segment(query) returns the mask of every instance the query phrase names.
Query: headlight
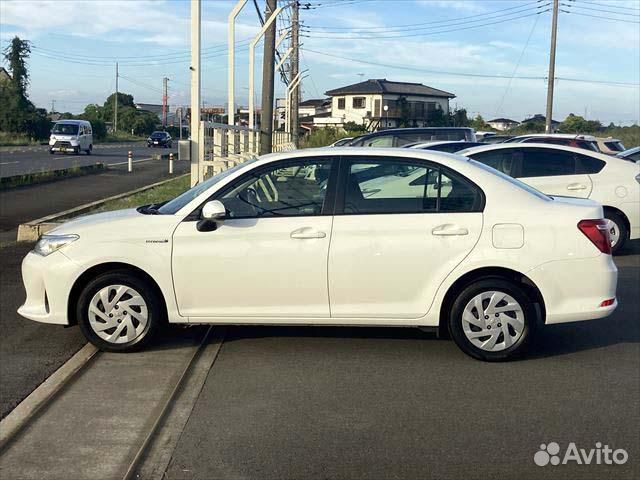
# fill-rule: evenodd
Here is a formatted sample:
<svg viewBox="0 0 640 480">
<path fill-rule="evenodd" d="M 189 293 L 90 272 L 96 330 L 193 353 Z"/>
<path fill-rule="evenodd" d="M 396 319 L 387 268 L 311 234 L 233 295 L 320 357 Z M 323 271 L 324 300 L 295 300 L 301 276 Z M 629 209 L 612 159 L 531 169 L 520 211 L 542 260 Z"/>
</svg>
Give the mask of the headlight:
<svg viewBox="0 0 640 480">
<path fill-rule="evenodd" d="M 47 256 L 68 244 L 73 242 L 79 238 L 79 235 L 70 234 L 66 235 L 42 235 L 34 247 L 34 252 L 42 256 Z"/>
</svg>

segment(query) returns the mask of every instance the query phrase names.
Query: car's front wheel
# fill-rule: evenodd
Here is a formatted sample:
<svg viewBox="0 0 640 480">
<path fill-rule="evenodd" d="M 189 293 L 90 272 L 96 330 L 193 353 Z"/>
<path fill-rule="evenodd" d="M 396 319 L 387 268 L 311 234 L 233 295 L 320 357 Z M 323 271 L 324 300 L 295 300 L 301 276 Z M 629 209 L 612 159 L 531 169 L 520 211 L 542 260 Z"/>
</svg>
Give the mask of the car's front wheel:
<svg viewBox="0 0 640 480">
<path fill-rule="evenodd" d="M 101 274 L 87 284 L 80 295 L 76 312 L 78 323 L 85 337 L 93 344 L 102 350 L 114 352 L 126 352 L 140 349 L 149 343 L 159 328 L 164 316 L 161 300 L 152 285 L 144 278 L 132 272 L 119 270 Z"/>
<path fill-rule="evenodd" d="M 531 342 L 537 321 L 537 315 L 535 307 L 528 295 L 517 283 L 501 278 L 485 278 L 477 281 L 467 286 L 453 303 L 449 319 L 449 331 L 456 344 L 467 354 L 477 359 L 488 361 L 499 361 L 508 360 L 523 354 Z"/>
</svg>

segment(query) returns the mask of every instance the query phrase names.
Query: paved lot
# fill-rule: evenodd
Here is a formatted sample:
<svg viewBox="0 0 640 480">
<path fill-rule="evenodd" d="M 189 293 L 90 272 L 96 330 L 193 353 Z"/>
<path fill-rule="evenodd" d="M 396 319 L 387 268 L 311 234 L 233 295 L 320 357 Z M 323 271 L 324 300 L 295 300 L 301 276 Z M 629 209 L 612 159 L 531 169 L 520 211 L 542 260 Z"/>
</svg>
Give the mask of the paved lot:
<svg viewBox="0 0 640 480">
<path fill-rule="evenodd" d="M 467 358 L 451 343 L 409 329 L 371 329 L 238 327 L 231 329 L 197 402 L 169 466 L 166 478 L 185 479 L 367 478 L 371 479 L 422 478 L 640 478 L 640 409 L 637 402 L 640 395 L 640 291 L 640 248 L 635 244 L 632 254 L 619 258 L 621 308 L 609 319 L 546 328 L 532 357 L 521 361 L 503 364 L 487 364 Z M 598 442 L 627 450 L 630 459 L 625 466 L 575 465 L 537 467 L 532 458 L 542 443 L 558 442 L 564 450 L 570 441 L 589 451 Z"/>
<path fill-rule="evenodd" d="M 122 144 L 103 144 L 95 146 L 92 155 L 57 154 L 53 155 L 49 154 L 47 146 L 17 147 L 4 147 L 0 149 L 0 177 L 4 177 L 29 173 L 54 170 L 100 163 L 111 165 L 127 161 L 127 151 L 132 151 L 134 160 L 149 158 L 155 153 L 163 154 L 172 152 L 177 155 L 177 148 L 169 149 L 157 148 L 153 149 L 147 148 L 144 142 Z"/>
</svg>

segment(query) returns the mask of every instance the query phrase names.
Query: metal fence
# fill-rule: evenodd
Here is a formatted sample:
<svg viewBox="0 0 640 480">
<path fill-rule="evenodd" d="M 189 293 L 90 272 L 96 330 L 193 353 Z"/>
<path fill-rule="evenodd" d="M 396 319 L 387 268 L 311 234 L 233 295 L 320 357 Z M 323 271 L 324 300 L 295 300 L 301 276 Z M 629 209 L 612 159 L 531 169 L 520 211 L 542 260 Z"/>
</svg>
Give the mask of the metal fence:
<svg viewBox="0 0 640 480">
<path fill-rule="evenodd" d="M 258 155 L 260 148 L 260 131 L 240 126 L 234 126 L 206 121 L 201 121 L 200 126 L 200 139 L 198 156 L 199 162 L 192 161 L 192 183 L 196 183 L 196 177 L 198 182 L 215 174 L 232 167 Z M 291 133 L 276 130 L 272 137 L 272 152 L 280 152 L 296 149 L 291 140 Z M 197 177 L 193 171 L 194 168 L 198 170 Z"/>
</svg>

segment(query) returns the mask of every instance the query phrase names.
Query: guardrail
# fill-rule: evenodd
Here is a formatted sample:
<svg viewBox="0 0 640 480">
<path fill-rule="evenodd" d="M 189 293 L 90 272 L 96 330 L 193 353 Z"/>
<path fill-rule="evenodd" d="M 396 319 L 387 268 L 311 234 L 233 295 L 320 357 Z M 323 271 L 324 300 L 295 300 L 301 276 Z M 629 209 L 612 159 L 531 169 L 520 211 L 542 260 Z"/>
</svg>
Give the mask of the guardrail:
<svg viewBox="0 0 640 480">
<path fill-rule="evenodd" d="M 200 124 L 200 139 L 199 148 L 198 177 L 199 181 L 257 156 L 260 148 L 260 131 L 241 126 L 232 126 L 203 120 Z M 281 131 L 275 131 L 272 137 L 272 151 L 277 152 L 293 150 L 295 147 L 292 142 L 290 133 Z M 192 169 L 196 165 L 192 163 Z"/>
</svg>

